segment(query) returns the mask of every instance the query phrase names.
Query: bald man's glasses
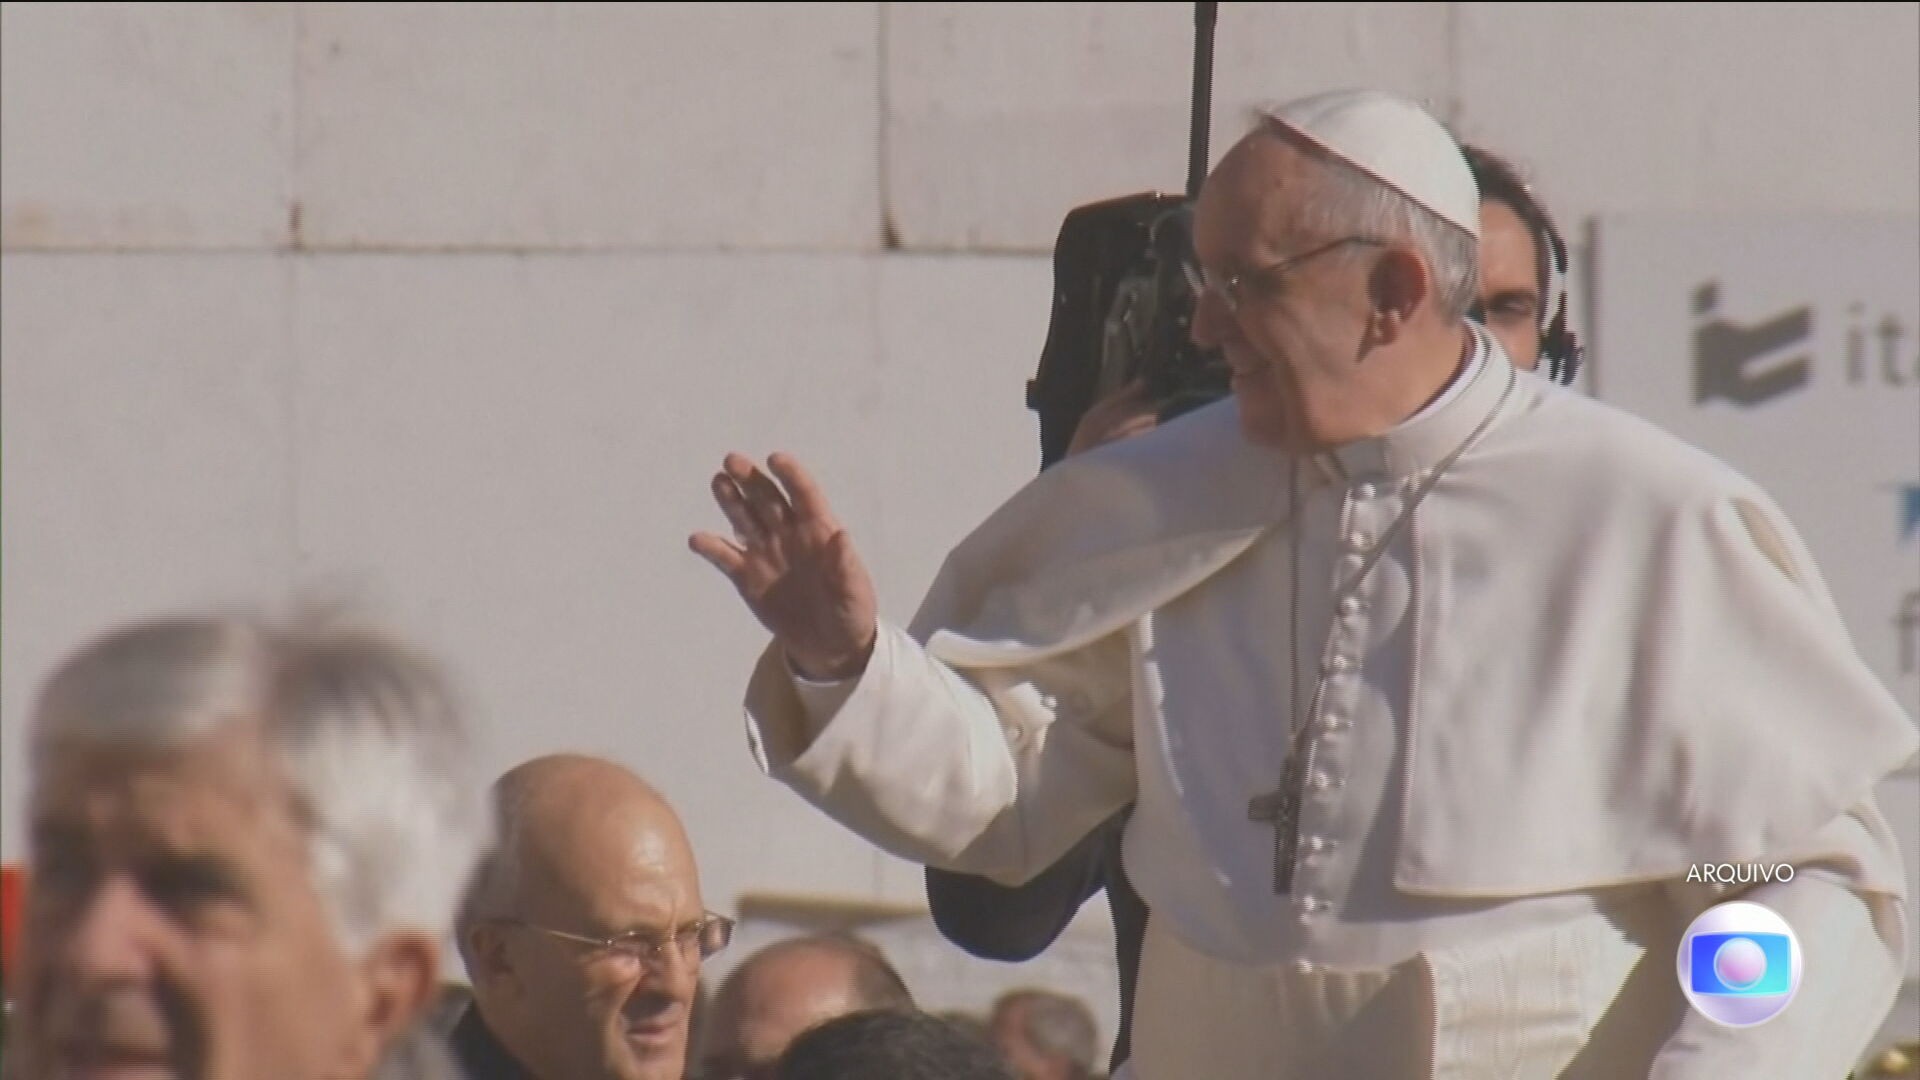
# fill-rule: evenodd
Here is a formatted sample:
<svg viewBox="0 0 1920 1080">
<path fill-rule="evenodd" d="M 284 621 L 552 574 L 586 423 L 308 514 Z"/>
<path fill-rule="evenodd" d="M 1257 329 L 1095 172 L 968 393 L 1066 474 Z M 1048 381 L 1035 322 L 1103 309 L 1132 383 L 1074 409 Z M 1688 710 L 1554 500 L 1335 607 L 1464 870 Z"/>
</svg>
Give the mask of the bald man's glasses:
<svg viewBox="0 0 1920 1080">
<path fill-rule="evenodd" d="M 712 956 L 730 943 L 735 926 L 735 920 L 708 911 L 702 918 L 681 927 L 669 935 L 655 931 L 636 930 L 609 938 L 600 938 L 549 928 L 517 919 L 505 918 L 498 921 L 559 939 L 594 947 L 599 954 L 637 960 L 651 966 L 661 966 L 671 945 L 682 962 L 693 964 Z"/>
<path fill-rule="evenodd" d="M 1258 268 L 1223 277 L 1203 267 L 1187 264 L 1182 265 L 1197 304 L 1208 294 L 1216 296 L 1230 312 L 1237 313 L 1251 285 L 1258 282 L 1270 284 L 1280 276 L 1315 257 L 1350 244 L 1380 245 L 1388 241 L 1358 236 L 1351 236 L 1334 240 L 1304 252 Z"/>
</svg>

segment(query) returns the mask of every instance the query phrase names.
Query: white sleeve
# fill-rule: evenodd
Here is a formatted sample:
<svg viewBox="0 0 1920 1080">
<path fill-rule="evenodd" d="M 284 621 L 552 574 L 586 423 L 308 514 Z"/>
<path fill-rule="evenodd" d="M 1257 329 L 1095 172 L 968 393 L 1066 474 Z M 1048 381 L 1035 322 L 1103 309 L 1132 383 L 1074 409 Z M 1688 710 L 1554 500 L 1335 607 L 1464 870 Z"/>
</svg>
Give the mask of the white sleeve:
<svg viewBox="0 0 1920 1080">
<path fill-rule="evenodd" d="M 763 769 L 850 829 L 898 857 L 933 866 L 989 876 L 1010 885 L 1026 881 L 1135 796 L 1131 727 L 1130 650 L 1121 634 L 1031 667 L 961 672 L 933 657 L 905 631 L 883 621 L 868 668 L 852 684 L 798 686 L 777 650 L 764 656 L 747 701 L 750 736 Z"/>
<path fill-rule="evenodd" d="M 789 662 L 788 670 L 794 684 L 795 690 L 810 722 L 809 730 L 816 733 L 839 711 L 858 684 L 858 678 L 827 681 L 813 680 L 794 670 Z"/>
</svg>

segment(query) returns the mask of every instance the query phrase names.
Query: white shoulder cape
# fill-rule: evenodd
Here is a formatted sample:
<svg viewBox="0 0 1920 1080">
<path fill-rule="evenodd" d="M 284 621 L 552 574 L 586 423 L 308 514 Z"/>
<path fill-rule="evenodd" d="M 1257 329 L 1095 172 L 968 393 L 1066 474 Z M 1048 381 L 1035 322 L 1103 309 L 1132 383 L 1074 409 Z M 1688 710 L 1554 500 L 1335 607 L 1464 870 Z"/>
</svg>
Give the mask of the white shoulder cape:
<svg viewBox="0 0 1920 1080">
<path fill-rule="evenodd" d="M 1824 859 L 1860 887 L 1903 896 L 1905 878 L 1872 803 L 1873 785 L 1916 753 L 1916 726 L 1859 657 L 1806 547 L 1767 494 L 1721 462 L 1634 417 L 1525 373 L 1496 424 L 1444 474 L 1412 519 L 1416 634 L 1403 839 L 1395 882 L 1409 893 L 1509 897 L 1683 876 L 1695 863 Z M 1069 460 L 1037 477 L 950 553 L 909 632 L 955 670 L 1019 667 L 1095 643 L 1205 580 L 1270 529 L 1284 529 L 1286 455 L 1245 441 L 1230 399 L 1188 415 L 1154 433 Z M 1509 371 L 1492 364 L 1457 407 L 1485 411 Z M 1862 827 L 1883 834 L 1862 845 Z"/>
</svg>

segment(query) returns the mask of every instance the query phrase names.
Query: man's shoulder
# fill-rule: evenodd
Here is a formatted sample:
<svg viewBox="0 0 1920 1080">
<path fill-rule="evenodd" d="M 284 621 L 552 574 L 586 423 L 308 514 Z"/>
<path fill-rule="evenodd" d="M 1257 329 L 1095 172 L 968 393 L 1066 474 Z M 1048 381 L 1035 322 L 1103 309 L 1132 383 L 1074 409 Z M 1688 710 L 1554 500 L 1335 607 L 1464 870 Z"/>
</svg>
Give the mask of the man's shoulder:
<svg viewBox="0 0 1920 1080">
<path fill-rule="evenodd" d="M 1240 435 L 1236 407 L 1229 399 L 1190 413 L 1161 428 L 1063 460 L 1029 482 L 950 550 L 910 626 L 922 640 L 935 630 L 974 625 L 989 609 L 1012 621 L 998 630 L 1025 640 L 1053 640 L 1070 632 L 1064 627 L 1042 629 L 1031 619 L 1036 608 L 1060 617 L 1121 618 L 1203 579 L 1285 512 L 1284 457 L 1247 443 Z"/>
<path fill-rule="evenodd" d="M 1590 496 L 1618 495 L 1678 507 L 1736 498 L 1768 501 L 1759 483 L 1714 453 L 1649 420 L 1614 405 L 1543 380 L 1516 425 L 1519 449 L 1548 474 L 1580 487 Z"/>
<path fill-rule="evenodd" d="M 1272 521 L 1282 511 L 1289 457 L 1284 451 L 1250 442 L 1241 428 L 1237 403 L 1230 396 L 1177 417 L 1144 434 L 1105 445 L 1056 465 L 1061 486 L 1129 490 L 1142 508 L 1151 507 L 1157 518 L 1194 530 L 1229 528 Z"/>
<path fill-rule="evenodd" d="M 484 1080 L 465 1069 L 457 1059 L 446 1037 L 423 1024 L 403 1036 L 390 1047 L 372 1080 Z"/>
<path fill-rule="evenodd" d="M 482 1015 L 477 1002 L 469 1000 L 447 1033 L 443 1044 L 450 1054 L 448 1065 L 453 1070 L 445 1075 L 463 1080 L 531 1080 L 531 1074 L 513 1058 L 490 1029 Z"/>
<path fill-rule="evenodd" d="M 1499 480 L 1513 483 L 1556 536 L 1615 537 L 1612 551 L 1645 553 L 1651 547 L 1692 544 L 1703 535 L 1744 536 L 1789 576 L 1803 580 L 1817 570 L 1787 511 L 1762 484 L 1715 454 L 1642 417 L 1560 386 L 1547 385 L 1529 399 L 1506 445 Z"/>
<path fill-rule="evenodd" d="M 1076 560 L 1120 548 L 1155 543 L 1185 535 L 1231 531 L 1271 523 L 1282 508 L 1285 457 L 1278 451 L 1253 445 L 1240 432 L 1236 405 L 1229 397 L 1186 414 L 1144 434 L 1110 443 L 1062 460 L 1031 480 L 997 509 L 961 546 L 965 548 L 1011 545 L 1052 558 Z"/>
</svg>

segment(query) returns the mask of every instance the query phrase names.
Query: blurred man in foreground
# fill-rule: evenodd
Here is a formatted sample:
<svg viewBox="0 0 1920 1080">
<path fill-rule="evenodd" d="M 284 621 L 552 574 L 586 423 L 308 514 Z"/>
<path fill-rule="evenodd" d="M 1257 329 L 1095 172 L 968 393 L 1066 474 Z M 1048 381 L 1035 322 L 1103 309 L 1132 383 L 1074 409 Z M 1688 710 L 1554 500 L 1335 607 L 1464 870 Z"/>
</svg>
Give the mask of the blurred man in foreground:
<svg viewBox="0 0 1920 1080">
<path fill-rule="evenodd" d="M 485 835 L 462 721 L 434 664 L 414 651 L 367 633 L 316 624 L 279 628 L 240 618 L 180 617 L 129 625 L 87 646 L 53 673 L 34 708 L 29 729 L 31 877 L 13 1063 L 22 1077 L 163 1076 L 192 1080 L 330 1080 L 387 1077 L 452 1077 L 451 1061 L 412 1030 L 438 988 L 441 940 Z"/>
</svg>

